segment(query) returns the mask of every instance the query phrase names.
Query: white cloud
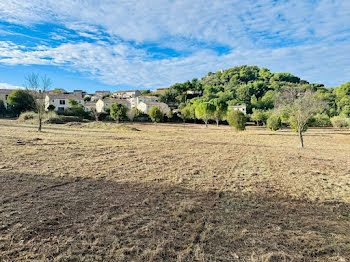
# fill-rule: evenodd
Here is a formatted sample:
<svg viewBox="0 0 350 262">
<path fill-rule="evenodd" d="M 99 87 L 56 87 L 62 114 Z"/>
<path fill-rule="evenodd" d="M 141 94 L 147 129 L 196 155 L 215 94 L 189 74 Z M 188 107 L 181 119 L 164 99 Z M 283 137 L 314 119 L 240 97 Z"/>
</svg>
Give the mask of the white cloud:
<svg viewBox="0 0 350 262">
<path fill-rule="evenodd" d="M 243 64 L 254 64 L 267 67 L 274 71 L 290 72 L 310 81 L 325 83 L 329 79 L 333 79 L 329 85 L 336 85 L 337 79 L 346 76 L 350 76 L 350 67 L 343 55 L 350 52 L 350 46 L 340 43 L 326 48 L 320 44 L 304 46 L 269 49 L 251 49 L 241 48 L 221 56 L 209 49 L 199 50 L 186 57 L 179 57 L 156 60 L 151 59 L 146 52 L 125 44 L 112 45 L 105 43 L 93 43 L 63 44 L 55 48 L 41 46 L 32 50 L 26 50 L 10 42 L 0 42 L 0 55 L 0 63 L 11 65 L 29 65 L 33 64 L 62 66 L 66 69 L 82 72 L 92 78 L 96 78 L 105 83 L 115 85 L 120 84 L 152 88 L 164 86 L 202 76 L 208 72 Z M 332 67 L 335 63 L 338 67 Z"/>
<path fill-rule="evenodd" d="M 0 89 L 23 89 L 23 87 L 9 84 L 7 83 L 0 83 Z"/>
<path fill-rule="evenodd" d="M 344 0 L 297 1 L 249 0 L 245 1 L 231 0 L 215 0 L 206 2 L 199 0 L 157 0 L 147 1 L 133 0 L 87 1 L 77 0 L 30 0 L 9 0 L 0 2 L 0 20 L 30 26 L 40 23 L 53 23 L 69 29 L 50 33 L 51 39 L 67 41 L 56 47 L 45 46 L 27 47 L 8 41 L 0 42 L 0 63 L 11 65 L 52 65 L 84 73 L 105 83 L 152 87 L 164 86 L 202 76 L 208 72 L 243 64 L 255 64 L 271 68 L 272 71 L 287 71 L 313 82 L 322 82 L 330 86 L 350 80 L 350 62 L 346 55 L 350 52 L 350 1 Z M 174 48 L 185 56 L 154 59 L 142 45 L 151 43 L 158 46 Z M 74 42 L 68 37 L 72 29 L 76 34 L 90 40 L 86 42 Z M 210 49 L 219 45 L 227 46 L 228 50 L 223 56 Z M 133 40 L 136 44 L 128 43 Z"/>
</svg>

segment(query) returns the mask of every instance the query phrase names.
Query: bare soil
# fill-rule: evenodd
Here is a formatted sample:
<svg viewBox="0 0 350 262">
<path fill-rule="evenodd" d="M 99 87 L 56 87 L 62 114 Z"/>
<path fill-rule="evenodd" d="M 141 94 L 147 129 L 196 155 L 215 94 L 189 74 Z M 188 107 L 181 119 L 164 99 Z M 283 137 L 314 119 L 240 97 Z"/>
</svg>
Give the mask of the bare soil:
<svg viewBox="0 0 350 262">
<path fill-rule="evenodd" d="M 246 131 L 238 133 L 225 126 L 218 127 L 187 124 L 130 124 L 88 123 L 44 126 L 42 133 L 38 133 L 35 126 L 8 120 L 0 120 L 0 261 L 350 261 L 350 131 L 337 129 L 311 129 L 305 135 L 305 149 L 299 148 L 298 136 L 289 129 L 271 133 L 263 128 L 249 127 Z"/>
</svg>

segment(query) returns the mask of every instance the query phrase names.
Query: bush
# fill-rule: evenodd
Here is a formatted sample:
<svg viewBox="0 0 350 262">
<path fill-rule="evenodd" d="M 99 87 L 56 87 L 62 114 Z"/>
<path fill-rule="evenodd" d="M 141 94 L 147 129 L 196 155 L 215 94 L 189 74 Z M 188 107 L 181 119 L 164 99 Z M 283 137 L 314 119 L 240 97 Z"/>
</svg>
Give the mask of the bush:
<svg viewBox="0 0 350 262">
<path fill-rule="evenodd" d="M 229 110 L 227 113 L 227 117 L 226 117 L 228 122 L 235 130 L 240 131 L 245 130 L 246 122 L 246 118 L 244 114 L 241 111 L 237 110 Z"/>
<path fill-rule="evenodd" d="M 255 109 L 254 107 L 253 112 L 250 117 L 251 120 L 257 123 L 257 125 L 262 126 L 260 125 L 265 125 L 267 122 L 268 117 L 269 119 L 270 111 L 266 111 L 259 109 Z"/>
<path fill-rule="evenodd" d="M 152 106 L 149 111 L 149 115 L 152 121 L 156 123 L 158 122 L 162 122 L 164 118 L 164 115 L 162 111 L 156 106 Z"/>
<path fill-rule="evenodd" d="M 268 118 L 267 123 L 267 128 L 272 131 L 276 131 L 280 129 L 282 124 L 281 118 L 280 116 L 276 114 L 273 114 Z"/>
<path fill-rule="evenodd" d="M 38 118 L 38 116 L 35 112 L 29 111 L 21 113 L 18 119 L 20 121 L 25 121 L 34 119 Z"/>
<path fill-rule="evenodd" d="M 339 128 L 346 127 L 350 127 L 350 118 L 348 118 L 341 116 L 334 116 L 336 117 L 332 117 L 330 120 L 333 126 L 334 127 Z"/>
<path fill-rule="evenodd" d="M 327 127 L 332 126 L 332 124 L 328 115 L 324 114 L 317 114 L 311 119 L 309 125 L 315 127 Z"/>
<path fill-rule="evenodd" d="M 119 122 L 119 121 L 127 119 L 127 114 L 128 108 L 122 104 L 118 103 L 115 103 L 110 106 L 110 114 L 111 118 L 117 121 L 118 124 Z"/>
<path fill-rule="evenodd" d="M 293 118 L 295 117 L 290 117 L 288 121 L 289 121 L 289 124 L 292 129 L 296 132 L 298 131 L 297 121 Z M 301 131 L 304 132 L 306 132 L 308 128 L 308 124 L 307 124 L 305 125 L 304 125 Z"/>
</svg>

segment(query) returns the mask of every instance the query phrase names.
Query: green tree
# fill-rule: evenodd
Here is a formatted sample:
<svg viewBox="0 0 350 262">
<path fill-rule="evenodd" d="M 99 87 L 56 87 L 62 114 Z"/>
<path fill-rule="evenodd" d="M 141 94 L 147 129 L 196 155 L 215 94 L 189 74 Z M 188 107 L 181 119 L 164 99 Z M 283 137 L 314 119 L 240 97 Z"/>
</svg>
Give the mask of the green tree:
<svg viewBox="0 0 350 262">
<path fill-rule="evenodd" d="M 281 129 L 282 124 L 281 117 L 277 114 L 271 114 L 267 120 L 267 128 L 272 131 L 277 131 L 277 130 Z"/>
<path fill-rule="evenodd" d="M 192 114 L 190 105 L 188 105 L 186 106 L 185 107 L 181 109 L 181 118 L 182 118 L 184 123 L 187 122 L 185 121 L 192 118 Z"/>
<path fill-rule="evenodd" d="M 28 90 L 24 90 L 18 89 L 19 90 L 15 90 L 8 96 L 7 101 L 14 113 L 15 113 L 18 117 L 21 112 L 33 110 L 35 109 L 35 100 Z"/>
<path fill-rule="evenodd" d="M 85 115 L 85 113 L 83 105 L 79 104 L 76 100 L 72 99 L 70 99 L 69 102 L 70 107 L 68 111 L 66 112 L 69 114 L 80 117 L 84 117 Z"/>
<path fill-rule="evenodd" d="M 199 103 L 195 110 L 195 115 L 197 119 L 202 119 L 205 123 L 206 127 L 208 127 L 208 120 L 214 116 L 215 108 L 215 107 L 212 103 L 208 102 L 202 102 L 200 103 Z"/>
<path fill-rule="evenodd" d="M 164 115 L 162 111 L 156 106 L 152 106 L 149 111 L 149 115 L 151 119 L 154 123 L 158 123 L 163 121 L 164 117 Z"/>
<path fill-rule="evenodd" d="M 1 99 L 0 101 L 0 116 L 3 116 L 1 117 L 5 116 L 7 111 L 3 101 Z"/>
<path fill-rule="evenodd" d="M 242 131 L 245 130 L 246 124 L 246 118 L 244 114 L 241 111 L 237 110 L 229 110 L 227 113 L 227 114 L 226 118 L 228 122 L 234 129 L 238 131 Z"/>
<path fill-rule="evenodd" d="M 225 117 L 227 110 L 227 104 L 224 100 L 217 98 L 215 99 L 212 100 L 212 101 L 215 107 L 215 109 L 213 113 L 213 116 L 216 122 L 217 126 L 219 125 L 219 121 L 223 119 Z"/>
<path fill-rule="evenodd" d="M 250 117 L 252 121 L 256 122 L 257 125 L 262 126 L 260 125 L 265 125 L 270 113 L 269 111 L 265 111 L 260 109 L 253 109 L 253 112 Z"/>
<path fill-rule="evenodd" d="M 119 122 L 120 121 L 126 119 L 127 115 L 127 110 L 129 109 L 125 106 L 119 103 L 115 103 L 110 106 L 110 114 L 111 118 L 117 121 L 118 124 Z"/>
<path fill-rule="evenodd" d="M 311 118 L 318 113 L 322 113 L 327 107 L 327 104 L 319 98 L 315 92 L 309 92 L 311 91 L 303 92 L 300 88 L 290 87 L 286 87 L 282 92 L 278 100 L 278 109 L 288 116 L 289 121 L 291 128 L 299 134 L 300 141 L 301 147 L 304 147 L 303 134 L 308 129 L 308 125 Z"/>
<path fill-rule="evenodd" d="M 169 109 L 166 114 L 168 120 L 172 119 L 173 117 L 173 113 L 171 109 Z"/>
<path fill-rule="evenodd" d="M 89 96 L 85 96 L 84 99 L 85 102 L 87 102 L 91 101 L 91 97 Z"/>
</svg>

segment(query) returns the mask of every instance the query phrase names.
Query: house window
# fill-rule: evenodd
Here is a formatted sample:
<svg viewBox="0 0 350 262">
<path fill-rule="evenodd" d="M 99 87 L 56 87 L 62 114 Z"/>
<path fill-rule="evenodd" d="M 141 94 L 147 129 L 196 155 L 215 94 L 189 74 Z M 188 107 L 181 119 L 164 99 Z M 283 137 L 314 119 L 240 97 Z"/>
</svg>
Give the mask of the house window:
<svg viewBox="0 0 350 262">
<path fill-rule="evenodd" d="M 60 100 L 60 105 L 65 105 L 65 100 Z"/>
<path fill-rule="evenodd" d="M 54 99 L 52 99 L 52 103 L 54 103 Z"/>
<path fill-rule="evenodd" d="M 57 111 L 64 111 L 64 108 L 63 107 L 59 107 L 58 106 Z"/>
</svg>

